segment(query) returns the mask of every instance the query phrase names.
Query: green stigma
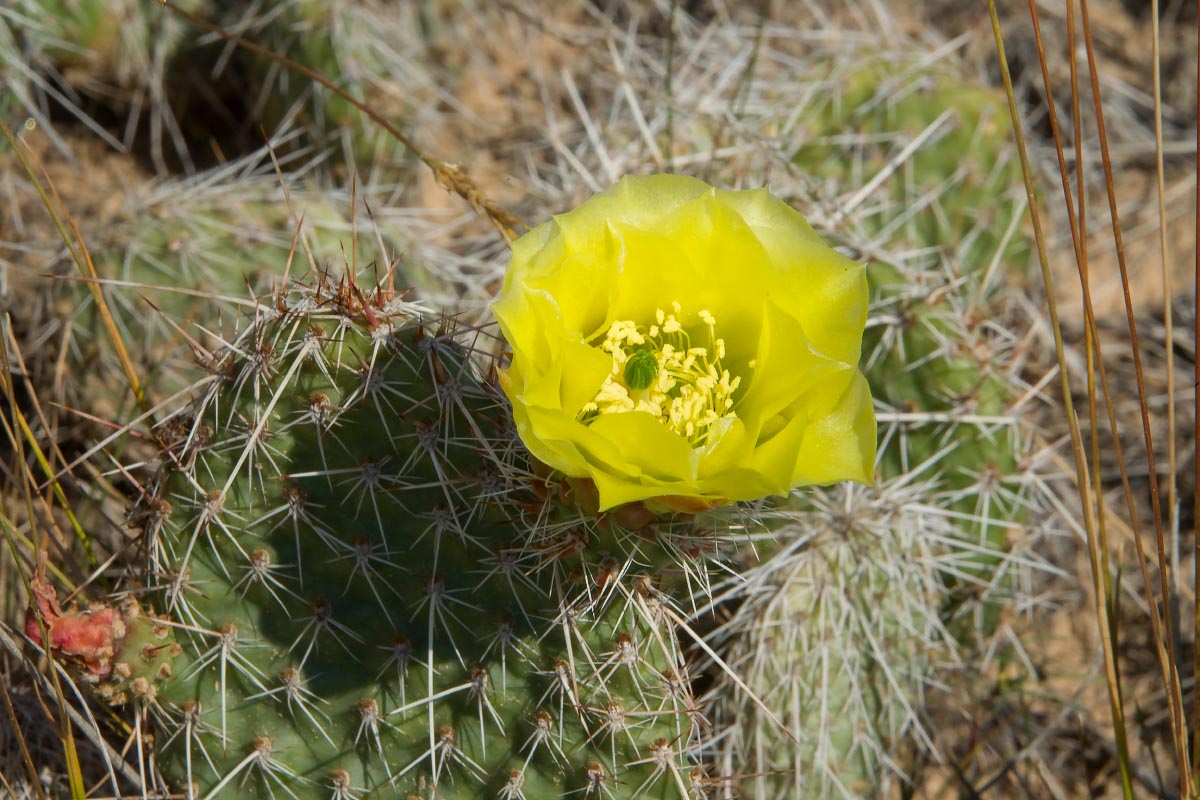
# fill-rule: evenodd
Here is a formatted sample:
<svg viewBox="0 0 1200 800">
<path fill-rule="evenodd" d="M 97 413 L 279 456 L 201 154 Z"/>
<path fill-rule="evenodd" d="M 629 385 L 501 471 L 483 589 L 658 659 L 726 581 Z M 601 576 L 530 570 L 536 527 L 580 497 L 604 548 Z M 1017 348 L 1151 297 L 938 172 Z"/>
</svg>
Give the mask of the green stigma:
<svg viewBox="0 0 1200 800">
<path fill-rule="evenodd" d="M 638 350 L 629 357 L 626 363 L 624 371 L 624 381 L 628 389 L 635 391 L 645 390 L 652 385 L 658 373 L 658 357 L 649 350 Z"/>
</svg>

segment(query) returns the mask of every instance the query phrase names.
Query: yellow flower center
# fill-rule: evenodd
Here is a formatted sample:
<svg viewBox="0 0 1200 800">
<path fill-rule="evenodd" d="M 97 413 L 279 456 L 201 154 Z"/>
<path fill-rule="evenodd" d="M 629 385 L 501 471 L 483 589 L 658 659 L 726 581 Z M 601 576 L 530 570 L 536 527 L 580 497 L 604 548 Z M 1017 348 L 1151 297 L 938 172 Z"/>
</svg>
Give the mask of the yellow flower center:
<svg viewBox="0 0 1200 800">
<path fill-rule="evenodd" d="M 707 309 L 697 314 L 707 329 L 707 346 L 694 346 L 679 319 L 683 310 L 678 302 L 672 302 L 670 314 L 658 308 L 653 325 L 642 326 L 629 319 L 613 322 L 599 348 L 612 357 L 612 370 L 594 398 L 580 409 L 579 420 L 587 424 L 600 415 L 641 411 L 653 414 L 667 428 L 689 440 L 693 446 L 705 446 L 715 423 L 723 419 L 735 417 L 733 395 L 742 380 L 722 367 L 721 361 L 725 355 L 725 340 L 715 337 L 716 320 Z"/>
</svg>

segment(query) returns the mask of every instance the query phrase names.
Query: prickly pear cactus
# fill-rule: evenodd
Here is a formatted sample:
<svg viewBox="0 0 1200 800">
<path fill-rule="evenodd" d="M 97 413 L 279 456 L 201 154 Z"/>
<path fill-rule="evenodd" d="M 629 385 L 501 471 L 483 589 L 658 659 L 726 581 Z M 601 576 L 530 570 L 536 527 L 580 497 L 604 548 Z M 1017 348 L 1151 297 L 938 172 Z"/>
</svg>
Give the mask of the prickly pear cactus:
<svg viewBox="0 0 1200 800">
<path fill-rule="evenodd" d="M 354 251 L 354 228 L 347 198 L 329 188 L 322 196 L 298 178 L 283 186 L 249 159 L 183 179 L 168 179 L 129 191 L 120 201 L 99 209 L 95 216 L 79 215 L 96 273 L 104 282 L 104 297 L 116 329 L 143 383 L 152 387 L 158 400 L 185 388 L 194 378 L 194 352 L 181 332 L 193 324 L 204 330 L 230 334 L 238 317 L 254 304 L 253 297 L 266 295 L 290 265 L 295 274 L 323 271 L 346 262 Z M 94 365 L 70 387 L 80 394 L 68 400 L 93 411 L 96 396 L 112 398 L 111 386 L 125 383 L 122 369 L 90 286 L 76 282 L 46 281 L 48 293 L 61 301 L 69 300 L 74 347 L 66 362 Z M 77 265 L 63 260 L 55 247 L 41 268 L 69 275 L 78 274 Z M 124 407 L 99 410 L 102 415 L 126 418 L 138 414 L 131 396 L 123 394 Z M 367 239 L 361 223 L 359 241 Z"/>
<path fill-rule="evenodd" d="M 933 747 L 923 728 L 921 696 L 931 670 L 954 663 L 963 642 L 988 633 L 1000 605 L 988 593 L 1003 594 L 1013 568 L 1007 557 L 1010 538 L 1036 500 L 1028 496 L 1019 460 L 1024 446 L 1019 415 L 1011 409 L 1022 393 L 1016 344 L 1003 327 L 991 323 L 1008 273 L 1023 271 L 1030 253 L 1020 229 L 1024 211 L 1020 168 L 1009 140 L 1003 96 L 964 79 L 952 64 L 930 64 L 923 54 L 890 53 L 839 62 L 805 118 L 808 136 L 792 160 L 839 198 L 829 200 L 841 222 L 843 242 L 868 263 L 873 307 L 864 340 L 864 367 L 882 424 L 876 488 L 840 487 L 804 493 L 770 512 L 777 539 L 764 547 L 769 555 L 730 590 L 743 601 L 712 637 L 752 691 L 787 723 L 789 738 L 722 678 L 718 682 L 717 725 L 732 732 L 721 748 L 721 765 L 753 775 L 743 783 L 743 795 L 756 800 L 868 796 L 902 776 L 899 744 Z M 855 194 L 874 182 L 870 195 Z"/>
<path fill-rule="evenodd" d="M 166 67 L 178 47 L 193 33 L 185 22 L 166 10 L 155 0 L 10 0 L 0 12 L 0 83 L 31 115 L 39 110 L 33 98 L 43 89 L 58 102 L 65 102 L 64 84 L 86 91 L 119 88 L 141 93 L 154 90 L 165 74 Z M 178 4 L 186 10 L 204 13 L 206 0 L 184 0 Z"/>
<path fill-rule="evenodd" d="M 774 539 L 765 545 L 771 555 L 725 588 L 741 602 L 729 605 L 729 617 L 710 637 L 759 702 L 755 703 L 721 676 L 713 716 L 716 728 L 727 733 L 717 756 L 720 772 L 745 775 L 738 796 L 753 800 L 876 796 L 899 779 L 901 742 L 905 739 L 918 749 L 930 745 L 921 714 L 927 676 L 954 646 L 939 613 L 946 592 L 940 570 L 953 564 L 952 550 L 942 543 L 958 534 L 953 519 L 930 511 L 922 504 L 932 488 L 924 483 L 908 488 L 895 484 L 869 488 L 828 490 L 790 508 L 770 511 Z M 787 732 L 762 712 L 771 708 Z"/>
<path fill-rule="evenodd" d="M 710 547 L 692 526 L 633 512 L 601 518 L 579 511 L 595 499 L 583 486 L 549 485 L 535 475 L 514 443 L 508 410 L 487 380 L 478 377 L 460 337 L 421 326 L 417 308 L 383 291 L 330 281 L 280 294 L 226 350 L 190 416 L 173 419 L 162 433 L 171 443 L 157 495 L 145 508 L 150 602 L 168 616 L 184 651 L 154 690 L 164 788 L 202 797 L 348 798 L 377 793 L 433 798 L 678 797 L 703 776 L 693 760 L 703 731 L 677 638 L 670 587 L 698 576 L 698 553 Z"/>
<path fill-rule="evenodd" d="M 829 81 L 836 90 L 825 93 L 807 118 L 809 137 L 793 158 L 806 172 L 843 188 L 879 183 L 869 200 L 852 197 L 839 208 L 848 229 L 845 239 L 868 259 L 876 323 L 870 326 L 863 346 L 873 395 L 895 411 L 898 418 L 886 435 L 898 439 L 896 446 L 882 449 L 881 474 L 890 479 L 932 463 L 947 483 L 967 492 L 987 471 L 1007 475 L 1014 469 L 1015 442 L 954 419 L 968 414 L 983 418 L 1001 415 L 1011 399 L 1012 376 L 1004 375 L 989 319 L 997 293 L 1011 274 L 1024 272 L 1031 252 L 1021 229 L 1025 206 L 1020 166 L 1011 142 L 1005 98 L 994 90 L 970 81 L 952 61 L 929 63 L 923 54 L 890 52 L 835 67 Z M 972 498 L 957 497 L 954 509 L 973 515 Z M 994 536 L 988 544 L 1003 546 Z"/>
<path fill-rule="evenodd" d="M 413 114 L 432 93 L 432 85 L 409 54 L 424 44 L 413 34 L 419 23 L 409 7 L 371 1 L 321 3 L 315 0 L 288 0 L 248 11 L 244 3 L 216 0 L 216 20 L 223 26 L 334 81 L 339 87 L 395 123 Z M 286 121 L 304 130 L 314 141 L 325 144 L 333 133 L 347 162 L 364 167 L 400 157 L 404 148 L 345 99 L 263 56 L 241 53 L 233 67 L 239 80 L 248 83 L 251 112 L 269 132 Z"/>
</svg>

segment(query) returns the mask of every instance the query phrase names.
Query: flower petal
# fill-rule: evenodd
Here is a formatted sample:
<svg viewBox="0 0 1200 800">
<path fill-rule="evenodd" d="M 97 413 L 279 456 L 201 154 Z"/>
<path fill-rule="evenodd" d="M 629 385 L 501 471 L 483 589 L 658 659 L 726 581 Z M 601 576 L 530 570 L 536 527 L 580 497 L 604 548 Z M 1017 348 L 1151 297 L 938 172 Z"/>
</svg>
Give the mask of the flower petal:
<svg viewBox="0 0 1200 800">
<path fill-rule="evenodd" d="M 814 389 L 828 390 L 833 387 L 835 397 L 840 395 L 854 370 L 850 365 L 829 359 L 813 351 L 799 322 L 772 300 L 764 303 L 762 330 L 757 346 L 757 362 L 748 379 L 748 387 L 736 403 L 735 410 L 758 442 L 770 438 L 781 426 L 789 421 L 791 415 L 772 426 L 772 420 Z"/>
<path fill-rule="evenodd" d="M 649 413 L 638 411 L 625 413 L 599 415 L 589 426 L 592 432 L 614 444 L 627 464 L 636 469 L 639 474 L 657 481 L 694 480 L 694 467 L 692 461 L 692 448 L 688 442 L 662 425 L 656 417 Z"/>
<path fill-rule="evenodd" d="M 779 285 L 771 297 L 802 323 L 805 332 L 814 350 L 832 359 L 856 365 L 860 355 L 861 337 L 866 318 L 869 298 L 865 267 L 829 248 L 799 213 L 764 189 L 720 193 L 719 197 L 740 215 L 772 256 L 779 275 Z"/>
<path fill-rule="evenodd" d="M 855 373 L 849 385 L 828 414 L 822 418 L 812 421 L 807 430 L 792 475 L 792 485 L 826 484 L 842 480 L 849 480 L 867 484 L 873 483 L 877 427 L 869 387 L 861 373 Z"/>
<path fill-rule="evenodd" d="M 623 253 L 620 241 L 606 229 L 589 250 L 571 249 L 565 252 L 540 256 L 525 283 L 527 287 L 547 292 L 555 298 L 563 326 L 587 341 L 604 332 L 610 318 L 610 308 L 616 292 L 616 278 L 621 266 Z M 556 269 L 538 269 L 542 261 L 552 257 L 558 258 Z"/>
</svg>

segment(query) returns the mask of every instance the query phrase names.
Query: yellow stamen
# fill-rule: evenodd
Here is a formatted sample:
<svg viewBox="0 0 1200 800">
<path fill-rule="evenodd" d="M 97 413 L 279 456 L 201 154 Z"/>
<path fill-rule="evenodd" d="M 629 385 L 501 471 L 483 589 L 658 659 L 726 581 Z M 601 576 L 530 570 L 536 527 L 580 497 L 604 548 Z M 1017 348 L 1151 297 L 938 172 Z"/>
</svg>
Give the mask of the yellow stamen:
<svg viewBox="0 0 1200 800">
<path fill-rule="evenodd" d="M 618 320 L 612 323 L 599 349 L 613 357 L 612 370 L 592 401 L 584 405 L 578 419 L 586 425 L 599 415 L 640 411 L 652 414 L 671 430 L 685 437 L 695 446 L 704 446 L 713 425 L 723 419 L 735 417 L 733 396 L 742 381 L 720 365 L 726 353 L 725 342 L 715 336 L 716 318 L 705 308 L 697 314 L 708 329 L 709 347 L 693 346 L 680 320 L 682 309 L 678 302 L 672 302 L 670 314 L 660 308 L 655 311 L 655 323 L 644 329 L 631 320 Z M 647 365 L 626 369 L 632 358 Z M 657 371 L 652 374 L 651 356 L 657 362 Z M 632 387 L 628 379 L 635 375 Z"/>
</svg>

